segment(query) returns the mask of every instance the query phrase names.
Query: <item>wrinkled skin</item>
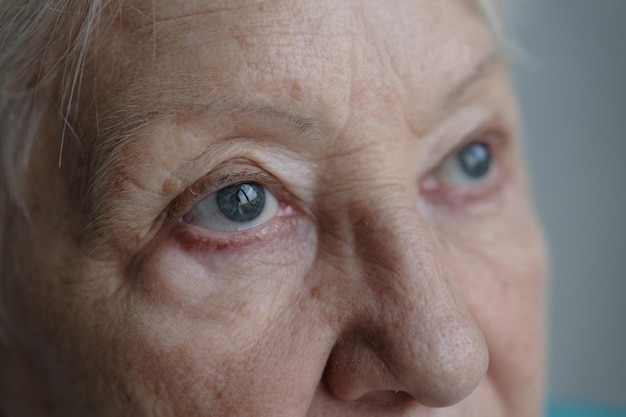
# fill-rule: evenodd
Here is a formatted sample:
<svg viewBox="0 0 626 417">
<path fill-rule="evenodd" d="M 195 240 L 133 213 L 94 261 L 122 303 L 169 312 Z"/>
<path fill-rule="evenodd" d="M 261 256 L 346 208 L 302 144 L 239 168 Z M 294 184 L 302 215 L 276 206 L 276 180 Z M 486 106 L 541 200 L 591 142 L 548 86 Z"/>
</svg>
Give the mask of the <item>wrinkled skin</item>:
<svg viewBox="0 0 626 417">
<path fill-rule="evenodd" d="M 26 191 L 33 227 L 16 238 L 24 312 L 15 318 L 30 333 L 38 359 L 33 394 L 40 399 L 31 415 L 80 416 L 251 416 L 266 417 L 396 416 L 531 417 L 541 415 L 543 380 L 543 301 L 545 261 L 542 238 L 532 214 L 520 153 L 515 108 L 497 43 L 478 10 L 466 2 L 449 0 L 243 1 L 131 1 L 100 35 L 84 74 L 82 125 L 87 137 L 104 142 L 124 120 L 140 119 L 109 163 L 98 165 L 87 197 L 76 199 L 74 164 L 57 165 L 58 136 L 42 134 L 32 153 L 31 187 Z M 217 190 L 240 181 L 258 182 L 278 201 L 278 208 L 252 228 L 222 232 L 190 220 L 186 214 Z M 471 142 L 488 142 L 494 160 L 489 174 L 475 182 L 443 174 L 445 162 Z M 92 135 L 97 108 L 99 136 Z"/>
</svg>

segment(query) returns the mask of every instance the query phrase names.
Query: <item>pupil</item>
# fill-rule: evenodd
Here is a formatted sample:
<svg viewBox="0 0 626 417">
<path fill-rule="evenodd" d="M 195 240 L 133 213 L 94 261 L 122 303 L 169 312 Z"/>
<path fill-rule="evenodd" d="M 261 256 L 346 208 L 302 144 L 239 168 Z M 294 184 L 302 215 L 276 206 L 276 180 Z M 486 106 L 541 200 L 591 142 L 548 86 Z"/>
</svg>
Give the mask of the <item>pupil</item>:
<svg viewBox="0 0 626 417">
<path fill-rule="evenodd" d="M 491 166 L 492 159 L 491 156 L 491 152 L 488 146 L 482 143 L 476 143 L 470 145 L 459 152 L 457 158 L 464 173 L 473 179 L 478 179 L 487 174 Z"/>
<path fill-rule="evenodd" d="M 226 187 L 217 192 L 217 205 L 222 214 L 230 220 L 238 222 L 246 222 L 256 219 L 262 212 L 265 205 L 265 193 L 264 189 L 261 185 L 254 183 L 241 183 Z"/>
</svg>

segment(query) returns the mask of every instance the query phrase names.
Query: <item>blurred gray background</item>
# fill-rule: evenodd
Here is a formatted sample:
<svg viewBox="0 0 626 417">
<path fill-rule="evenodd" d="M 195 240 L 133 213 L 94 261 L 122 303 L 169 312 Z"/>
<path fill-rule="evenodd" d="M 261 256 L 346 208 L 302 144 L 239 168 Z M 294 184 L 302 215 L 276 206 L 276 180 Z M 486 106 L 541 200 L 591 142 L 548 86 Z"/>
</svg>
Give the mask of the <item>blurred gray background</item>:
<svg viewBox="0 0 626 417">
<path fill-rule="evenodd" d="M 550 285 L 551 293 L 549 388 L 550 397 L 559 401 L 626 406 L 626 0 L 520 0 L 512 14 L 512 31 L 526 55 L 523 62 L 514 63 L 514 80 L 519 94 L 525 126 L 526 145 L 539 213 L 551 244 L 552 272 Z"/>
</svg>

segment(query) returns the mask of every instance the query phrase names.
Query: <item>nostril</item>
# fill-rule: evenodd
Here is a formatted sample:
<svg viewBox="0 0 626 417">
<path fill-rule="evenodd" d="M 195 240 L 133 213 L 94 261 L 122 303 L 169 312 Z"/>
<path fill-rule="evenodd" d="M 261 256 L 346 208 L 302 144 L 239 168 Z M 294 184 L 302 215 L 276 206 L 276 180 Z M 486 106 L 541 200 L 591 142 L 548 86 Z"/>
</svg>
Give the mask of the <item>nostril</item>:
<svg viewBox="0 0 626 417">
<path fill-rule="evenodd" d="M 368 406 L 385 408 L 405 406 L 410 403 L 415 403 L 414 398 L 404 391 L 399 391 L 379 390 L 377 391 L 372 391 L 361 397 L 357 401 L 362 404 Z"/>
</svg>

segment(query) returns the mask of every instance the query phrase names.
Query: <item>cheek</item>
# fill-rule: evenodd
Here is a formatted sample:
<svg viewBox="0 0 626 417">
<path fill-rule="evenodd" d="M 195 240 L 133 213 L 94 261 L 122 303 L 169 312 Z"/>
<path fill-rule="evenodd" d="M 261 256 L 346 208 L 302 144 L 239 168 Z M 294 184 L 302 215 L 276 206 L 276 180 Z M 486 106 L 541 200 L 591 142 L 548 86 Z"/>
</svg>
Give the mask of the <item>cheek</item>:
<svg viewBox="0 0 626 417">
<path fill-rule="evenodd" d="M 136 366 L 130 371 L 121 369 L 118 375 L 131 390 L 141 390 L 135 395 L 145 403 L 157 403 L 170 408 L 173 415 L 201 414 L 198 410 L 215 410 L 216 415 L 295 415 L 307 406 L 323 371 L 328 345 L 313 329 L 320 326 L 315 321 L 318 316 L 305 301 L 307 292 L 306 276 L 315 256 L 315 233 L 310 224 L 299 223 L 291 233 L 258 245 L 214 253 L 191 249 L 179 243 L 174 235 L 157 239 L 130 269 L 132 284 L 127 293 L 125 303 L 131 311 L 132 339 L 125 357 Z"/>
<path fill-rule="evenodd" d="M 509 415 L 535 415 L 540 405 L 543 386 L 546 258 L 542 235 L 525 204 L 520 204 L 515 208 L 510 208 L 489 219 L 483 219 L 463 228 L 455 236 L 455 245 L 448 249 L 449 271 L 471 314 L 477 322 L 486 339 L 489 350 L 490 360 L 488 379 L 505 399 L 510 408 Z"/>
<path fill-rule="evenodd" d="M 195 320 L 212 320 L 224 325 L 240 327 L 243 316 L 255 321 L 263 321 L 272 309 L 268 303 L 285 302 L 293 298 L 304 284 L 304 279 L 315 258 L 316 234 L 311 224 L 304 221 L 292 220 L 289 226 L 265 239 L 253 240 L 243 245 L 218 247 L 191 243 L 188 231 L 183 233 L 177 230 L 166 230 L 132 262 L 127 272 L 126 281 L 132 283 L 132 294 L 142 302 L 148 311 L 183 314 Z"/>
</svg>

